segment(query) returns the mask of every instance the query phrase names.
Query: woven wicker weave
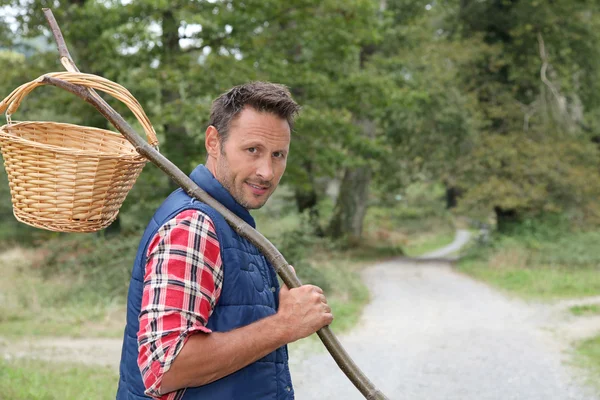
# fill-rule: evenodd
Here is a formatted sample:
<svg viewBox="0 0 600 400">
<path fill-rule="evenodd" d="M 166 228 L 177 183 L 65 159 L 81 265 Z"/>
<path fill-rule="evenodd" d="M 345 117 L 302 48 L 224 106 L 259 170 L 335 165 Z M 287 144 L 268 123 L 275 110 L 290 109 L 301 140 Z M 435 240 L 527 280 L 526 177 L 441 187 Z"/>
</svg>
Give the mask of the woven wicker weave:
<svg viewBox="0 0 600 400">
<path fill-rule="evenodd" d="M 57 122 L 11 122 L 11 116 L 27 94 L 42 84 L 40 78 L 16 89 L 0 103 L 0 113 L 6 111 L 8 124 L 0 127 L 0 147 L 8 176 L 14 214 L 19 221 L 43 229 L 64 232 L 93 232 L 104 228 L 114 221 L 127 194 L 147 162 L 122 135 L 106 130 Z M 75 84 L 103 91 L 124 102 L 134 114 L 142 125 L 150 145 L 157 146 L 156 134 L 146 115 L 137 100 L 123 87 L 106 79 L 90 74 L 66 72 L 46 75 Z"/>
</svg>

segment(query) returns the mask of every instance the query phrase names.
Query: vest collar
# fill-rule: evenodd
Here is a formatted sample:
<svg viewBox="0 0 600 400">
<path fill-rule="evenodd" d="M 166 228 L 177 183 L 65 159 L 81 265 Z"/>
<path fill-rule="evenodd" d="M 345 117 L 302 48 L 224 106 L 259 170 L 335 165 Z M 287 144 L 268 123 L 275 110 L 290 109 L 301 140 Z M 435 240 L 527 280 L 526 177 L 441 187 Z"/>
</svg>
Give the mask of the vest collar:
<svg viewBox="0 0 600 400">
<path fill-rule="evenodd" d="M 254 228 L 256 228 L 255 222 L 248 210 L 241 206 L 225 188 L 221 184 L 204 165 L 200 164 L 194 169 L 190 175 L 190 178 L 213 198 L 218 201 L 228 209 Z"/>
</svg>

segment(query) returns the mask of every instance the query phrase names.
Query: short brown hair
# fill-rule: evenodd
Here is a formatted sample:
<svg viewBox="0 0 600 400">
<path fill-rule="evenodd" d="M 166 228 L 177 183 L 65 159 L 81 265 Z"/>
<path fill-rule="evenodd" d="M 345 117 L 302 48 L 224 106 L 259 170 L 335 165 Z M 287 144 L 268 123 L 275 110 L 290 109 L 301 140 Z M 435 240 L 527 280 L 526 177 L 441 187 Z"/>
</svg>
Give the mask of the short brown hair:
<svg viewBox="0 0 600 400">
<path fill-rule="evenodd" d="M 227 138 L 231 121 L 235 119 L 244 108 L 245 106 L 249 106 L 260 112 L 269 112 L 287 121 L 292 131 L 295 116 L 299 113 L 300 107 L 292 98 L 287 86 L 266 82 L 251 82 L 240 85 L 234 87 L 225 93 L 221 94 L 212 104 L 209 124 L 216 128 L 221 139 L 221 143 L 224 143 Z"/>
</svg>

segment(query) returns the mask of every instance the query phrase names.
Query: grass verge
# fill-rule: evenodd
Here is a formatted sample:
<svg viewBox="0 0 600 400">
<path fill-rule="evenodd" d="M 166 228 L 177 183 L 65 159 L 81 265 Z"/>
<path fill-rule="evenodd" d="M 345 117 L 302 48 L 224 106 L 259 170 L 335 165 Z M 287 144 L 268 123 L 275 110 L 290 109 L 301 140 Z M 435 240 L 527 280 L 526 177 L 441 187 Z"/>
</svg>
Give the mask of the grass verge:
<svg viewBox="0 0 600 400">
<path fill-rule="evenodd" d="M 364 306 L 368 303 L 370 296 L 369 290 L 361 278 L 360 273 L 370 262 L 355 258 L 350 254 L 340 251 L 327 252 L 317 251 L 310 263 L 312 268 L 318 269 L 323 273 L 324 281 L 327 282 L 324 289 L 329 302 L 334 313 L 334 321 L 331 328 L 339 332 L 343 332 L 354 326 L 358 320 Z M 304 271 L 300 267 L 298 274 L 302 276 Z M 308 283 L 314 283 L 308 278 L 302 281 Z"/>
<path fill-rule="evenodd" d="M 578 316 L 599 315 L 600 315 L 600 305 L 592 304 L 591 305 L 587 305 L 575 306 L 571 307 L 569 310 L 573 315 Z"/>
<path fill-rule="evenodd" d="M 458 270 L 499 288 L 523 297 L 546 300 L 592 296 L 600 294 L 600 248 L 596 245 L 600 239 L 600 231 L 591 230 L 585 231 L 574 231 L 560 224 L 547 225 L 542 222 L 537 225 L 530 225 L 505 235 L 496 235 L 489 244 L 481 246 L 473 246 L 463 259 L 458 263 Z"/>
<path fill-rule="evenodd" d="M 87 400 L 103 400 L 115 397 L 118 380 L 118 373 L 106 367 L 90 367 L 82 365 L 69 365 L 22 359 L 9 361 L 0 359 L 0 397 L 13 400 L 79 400 L 83 398 Z"/>
<path fill-rule="evenodd" d="M 425 254 L 448 245 L 453 242 L 455 234 L 451 231 L 443 231 L 441 232 L 433 232 L 414 239 L 405 247 L 405 252 L 408 257 L 417 257 Z"/>
<path fill-rule="evenodd" d="M 600 295 L 600 249 L 597 244 L 600 239 L 600 230 L 574 230 L 560 222 L 537 221 L 536 223 L 524 224 L 508 234 L 492 236 L 492 241 L 484 245 L 472 246 L 458 265 L 459 270 L 473 277 L 505 291 L 527 299 L 550 300 Z M 576 363 L 590 371 L 592 381 L 597 385 L 600 374 L 600 336 L 576 344 Z M 600 307 L 596 305 L 570 307 L 570 312 L 581 317 L 600 314 Z"/>
<path fill-rule="evenodd" d="M 88 235 L 73 235 L 47 242 L 43 247 L 35 249 L 15 248 L 0 255 L 0 268 L 3 272 L 3 278 L 0 282 L 3 311 L 0 315 L 0 336 L 8 337 L 37 336 L 61 336 L 118 337 L 122 335 L 125 318 L 125 297 L 137 239 L 105 239 Z"/>
<path fill-rule="evenodd" d="M 593 338 L 580 342 L 576 347 L 577 363 L 581 366 L 588 369 L 591 373 L 590 380 L 593 385 L 600 389 L 600 380 L 597 378 L 600 377 L 600 335 Z"/>
<path fill-rule="evenodd" d="M 486 282 L 496 287 L 529 299 L 551 300 L 565 298 L 573 298 L 597 295 L 600 291 L 600 273 L 597 268 L 575 268 L 540 266 L 524 268 L 510 265 L 494 268 L 489 266 L 486 262 L 476 261 L 460 261 L 459 270 L 475 278 Z"/>
</svg>

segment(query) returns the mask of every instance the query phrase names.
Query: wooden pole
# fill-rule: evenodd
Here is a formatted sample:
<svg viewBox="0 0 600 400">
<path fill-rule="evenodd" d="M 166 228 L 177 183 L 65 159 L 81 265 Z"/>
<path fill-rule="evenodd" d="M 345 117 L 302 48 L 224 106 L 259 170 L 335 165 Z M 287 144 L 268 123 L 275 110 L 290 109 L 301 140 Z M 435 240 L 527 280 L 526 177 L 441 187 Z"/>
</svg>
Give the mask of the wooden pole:
<svg viewBox="0 0 600 400">
<path fill-rule="evenodd" d="M 41 82 L 61 88 L 74 94 L 92 105 L 129 141 L 133 144 L 136 150 L 164 172 L 191 196 L 207 204 L 219 212 L 236 231 L 255 245 L 267 258 L 285 284 L 290 288 L 298 288 L 301 283 L 283 256 L 270 241 L 205 192 L 174 164 L 141 138 L 125 120 L 109 105 L 105 102 L 92 90 L 57 79 L 45 76 Z M 340 368 L 367 400 L 387 400 L 386 396 L 375 387 L 354 362 L 328 326 L 318 330 L 317 334 Z M 61 62 L 70 71 L 78 71 L 76 66 L 70 55 L 59 27 L 50 9 L 43 9 L 57 43 Z"/>
</svg>

